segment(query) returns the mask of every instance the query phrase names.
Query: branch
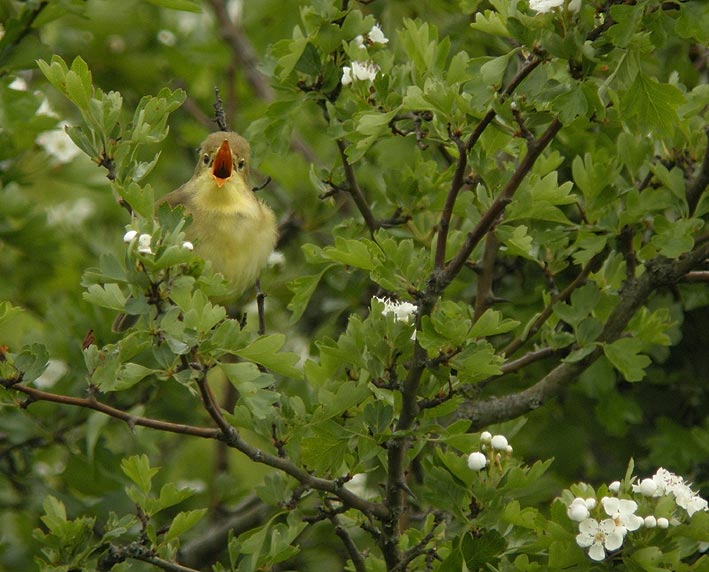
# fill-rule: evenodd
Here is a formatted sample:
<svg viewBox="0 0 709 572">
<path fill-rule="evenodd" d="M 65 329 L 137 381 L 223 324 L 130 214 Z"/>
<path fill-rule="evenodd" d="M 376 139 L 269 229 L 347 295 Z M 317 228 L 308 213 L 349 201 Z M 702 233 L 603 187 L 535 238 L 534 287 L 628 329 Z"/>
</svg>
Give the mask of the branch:
<svg viewBox="0 0 709 572">
<path fill-rule="evenodd" d="M 477 283 L 473 320 L 476 322 L 494 300 L 493 289 L 493 279 L 496 257 L 499 245 L 498 241 L 493 232 L 489 232 L 487 235 L 482 259 L 481 272 L 478 278 Z"/>
<path fill-rule="evenodd" d="M 596 271 L 606 257 L 607 251 L 605 250 L 600 253 L 595 255 L 586 265 L 575 279 L 561 292 L 552 298 L 550 302 L 544 309 L 527 331 L 525 336 L 521 336 L 515 339 L 506 346 L 500 353 L 508 357 L 515 353 L 528 339 L 538 332 L 541 327 L 552 314 L 554 305 L 561 301 L 567 300 L 575 289 L 584 284 L 590 273 Z"/>
<path fill-rule="evenodd" d="M 512 79 L 505 88 L 500 93 L 498 100 L 502 104 L 514 91 L 517 87 L 537 66 L 541 64 L 543 60 L 540 57 L 536 56 L 527 60 L 524 66 L 520 68 Z M 468 139 L 465 146 L 468 151 L 473 148 L 486 128 L 490 124 L 497 114 L 495 110 L 491 108 L 482 119 Z"/>
<path fill-rule="evenodd" d="M 687 189 L 686 194 L 690 214 L 694 214 L 696 208 L 703 193 L 709 184 L 709 126 L 705 126 L 705 132 L 707 139 L 707 143 L 703 160 L 699 172 L 694 180 Z"/>
<path fill-rule="evenodd" d="M 438 232 L 435 257 L 434 268 L 440 271 L 443 267 L 445 263 L 445 254 L 450 220 L 452 216 L 453 208 L 458 195 L 465 182 L 465 172 L 467 165 L 467 150 L 459 134 L 451 132 L 449 126 L 449 133 L 451 138 L 457 146 L 458 154 L 457 165 L 443 209 L 438 227 Z"/>
<path fill-rule="evenodd" d="M 348 531 L 340 522 L 337 512 L 333 510 L 330 503 L 326 500 L 327 514 L 328 518 L 334 526 L 334 532 L 342 542 L 352 562 L 356 572 L 367 572 L 367 569 L 364 556 L 357 547 Z"/>
<path fill-rule="evenodd" d="M 132 426 L 143 426 L 163 431 L 205 438 L 222 440 L 228 445 L 242 452 L 253 461 L 281 470 L 308 487 L 333 494 L 348 506 L 380 519 L 389 518 L 390 514 L 385 506 L 365 500 L 341 486 L 338 481 L 316 477 L 287 459 L 264 452 L 240 438 L 235 428 L 228 424 L 217 407 L 209 411 L 218 426 L 224 425 L 223 429 L 206 428 L 182 424 L 178 424 L 134 415 L 99 402 L 92 398 L 78 398 L 49 393 L 17 383 L 13 380 L 0 380 L 0 384 L 9 390 L 14 390 L 28 395 L 32 401 L 46 401 L 91 409 L 127 422 Z"/>
<path fill-rule="evenodd" d="M 29 396 L 31 401 L 45 401 L 95 410 L 112 417 L 125 421 L 131 426 L 142 426 L 168 432 L 212 439 L 218 438 L 220 434 L 219 430 L 169 422 L 134 415 L 99 402 L 94 397 L 84 398 L 79 398 L 50 393 L 20 384 L 8 383 L 4 380 L 0 380 L 1 384 L 8 390 L 14 390 Z"/>
<path fill-rule="evenodd" d="M 502 191 L 493 202 L 473 230 L 469 232 L 464 244 L 454 258 L 436 278 L 435 290 L 440 293 L 457 275 L 464 266 L 471 253 L 480 241 L 495 224 L 499 216 L 511 201 L 514 194 L 543 151 L 563 126 L 558 118 L 554 118 L 543 134 L 538 138 L 528 143 L 528 149 L 527 153 L 510 178 Z"/>
<path fill-rule="evenodd" d="M 194 566 L 203 565 L 215 559 L 215 555 L 223 550 L 230 532 L 236 537 L 243 533 L 256 527 L 263 523 L 275 509 L 267 505 L 254 494 L 238 504 L 230 513 L 228 517 L 213 524 L 200 536 L 185 543 L 179 552 L 180 560 L 188 566 Z"/>
<path fill-rule="evenodd" d="M 231 20 L 224 0 L 207 0 L 215 16 L 220 36 L 229 47 L 238 69 L 243 70 L 247 82 L 258 97 L 267 103 L 271 103 L 275 98 L 274 92 L 265 76 L 258 69 L 259 59 L 253 47 L 244 34 L 240 26 Z M 295 135 L 291 143 L 292 148 L 296 151 L 309 163 L 316 163 L 318 158 L 312 150 L 301 138 Z"/>
<path fill-rule="evenodd" d="M 346 148 L 343 139 L 337 139 L 337 146 L 340 154 L 348 185 L 347 192 L 351 195 L 369 230 L 371 235 L 380 227 L 371 210 L 358 183 L 354 170 L 347 158 L 345 150 Z"/>
<path fill-rule="evenodd" d="M 603 354 L 602 347 L 597 347 L 590 355 L 576 363 L 561 363 L 538 382 L 524 391 L 473 403 L 463 404 L 458 411 L 458 416 L 472 420 L 471 431 L 495 423 L 515 418 L 542 405 L 547 399 L 557 394 L 567 385 L 571 383 L 589 366 Z M 647 263 L 645 272 L 637 279 L 627 280 L 620 292 L 620 300 L 610 315 L 597 341 L 601 343 L 611 343 L 620 337 L 628 323 L 636 312 L 656 289 L 677 283 L 695 266 L 702 263 L 709 254 L 709 245 L 705 243 L 680 259 L 674 260 L 658 257 Z"/>
</svg>

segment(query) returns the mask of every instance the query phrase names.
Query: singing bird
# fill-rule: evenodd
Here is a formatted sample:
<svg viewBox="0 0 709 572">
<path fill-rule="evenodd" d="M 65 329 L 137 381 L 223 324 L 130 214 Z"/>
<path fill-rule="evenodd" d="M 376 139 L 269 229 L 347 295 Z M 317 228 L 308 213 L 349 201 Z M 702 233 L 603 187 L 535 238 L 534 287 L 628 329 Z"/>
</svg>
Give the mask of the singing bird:
<svg viewBox="0 0 709 572">
<path fill-rule="evenodd" d="M 256 197 L 248 183 L 248 174 L 250 149 L 247 141 L 236 133 L 220 131 L 210 134 L 200 146 L 200 156 L 191 179 L 176 190 L 164 196 L 159 202 L 166 202 L 173 207 L 183 205 L 186 213 L 192 215 L 192 222 L 186 231 L 187 238 L 195 243 L 195 253 L 212 263 L 215 270 L 222 273 L 230 283 L 236 296 L 254 284 L 275 246 L 277 235 L 276 219 L 271 209 Z"/>
<path fill-rule="evenodd" d="M 268 206 L 258 199 L 248 183 L 250 148 L 248 142 L 235 132 L 220 131 L 211 134 L 201 143 L 199 158 L 191 179 L 180 187 L 161 198 L 157 204 L 165 202 L 174 207 L 182 204 L 186 214 L 191 215 L 192 221 L 186 230 L 186 238 L 195 244 L 195 253 L 206 260 L 211 261 L 214 269 L 224 275 L 232 287 L 231 295 L 235 298 L 255 283 L 275 246 L 277 237 L 277 226 L 274 214 Z M 114 330 L 121 331 L 130 325 L 124 315 L 118 317 L 114 325 Z"/>
</svg>

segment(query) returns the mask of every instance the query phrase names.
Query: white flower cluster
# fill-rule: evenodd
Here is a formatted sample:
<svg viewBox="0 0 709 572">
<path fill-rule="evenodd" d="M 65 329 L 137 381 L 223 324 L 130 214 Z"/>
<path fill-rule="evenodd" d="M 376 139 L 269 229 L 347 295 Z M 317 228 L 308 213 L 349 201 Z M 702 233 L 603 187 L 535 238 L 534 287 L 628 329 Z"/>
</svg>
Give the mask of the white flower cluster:
<svg viewBox="0 0 709 572">
<path fill-rule="evenodd" d="M 502 451 L 508 456 L 512 455 L 513 450 L 505 436 L 500 434 L 494 436 L 488 431 L 481 432 L 481 451 L 472 452 L 468 457 L 468 467 L 474 471 L 479 471 L 486 467 L 491 462 L 500 463 Z"/>
<path fill-rule="evenodd" d="M 412 303 L 393 300 L 390 298 L 380 298 L 376 296 L 372 299 L 374 299 L 383 304 L 385 308 L 381 311 L 384 316 L 389 315 L 393 315 L 398 322 L 409 323 L 410 319 L 415 313 L 418 307 Z"/>
<path fill-rule="evenodd" d="M 137 235 L 138 248 L 137 249 L 140 254 L 154 254 L 151 243 L 152 243 L 152 235 L 144 233 L 139 235 L 136 230 L 131 229 L 126 232 L 123 237 L 123 241 L 126 243 L 132 244 Z M 194 249 L 193 243 L 188 241 L 183 241 L 182 247 L 190 251 Z"/>
<path fill-rule="evenodd" d="M 529 5 L 530 9 L 534 10 L 538 13 L 546 13 L 558 7 L 562 7 L 565 0 L 530 0 Z M 581 6 L 581 0 L 572 0 L 568 2 L 567 8 L 570 12 L 574 13 L 579 11 Z"/>
<path fill-rule="evenodd" d="M 355 37 L 356 44 L 360 47 L 364 47 L 376 44 L 385 45 L 390 41 L 385 36 L 379 24 L 375 24 L 365 36 L 359 35 Z"/>
<path fill-rule="evenodd" d="M 374 81 L 379 70 L 379 66 L 371 62 L 352 61 L 350 66 L 344 66 L 341 81 L 342 85 L 349 85 L 354 81 Z"/>
<path fill-rule="evenodd" d="M 606 553 L 620 549 L 628 532 L 635 531 L 642 527 L 667 529 L 670 524 L 679 524 L 679 520 L 671 520 L 664 516 L 658 517 L 650 513 L 645 516 L 637 515 L 638 503 L 634 500 L 603 496 L 601 503 L 605 518 L 601 520 L 592 517 L 591 513 L 597 506 L 596 499 L 576 497 L 567 507 L 567 516 L 572 520 L 579 523 L 579 533 L 576 537 L 576 542 L 580 547 L 587 548 L 589 557 L 595 561 L 605 560 Z M 708 510 L 707 501 L 692 491 L 683 478 L 660 467 L 653 477 L 644 479 L 632 487 L 633 491 L 642 497 L 658 497 L 667 496 L 674 497 L 676 505 L 684 509 L 690 518 L 695 512 Z M 620 492 L 621 484 L 618 480 L 608 486 L 611 492 L 616 493 Z M 643 506 L 642 512 L 651 512 L 653 507 Z"/>
<path fill-rule="evenodd" d="M 356 81 L 367 81 L 371 83 L 375 79 L 380 68 L 376 63 L 369 61 L 352 61 L 350 66 L 344 66 L 342 72 L 341 82 L 343 86 L 349 85 Z M 355 38 L 355 42 L 358 47 L 365 49 L 369 46 L 379 45 L 384 46 L 389 42 L 378 24 L 375 24 L 365 36 L 360 35 Z"/>
<path fill-rule="evenodd" d="M 638 485 L 633 485 L 633 491 L 645 496 L 650 497 L 672 496 L 675 500 L 676 504 L 687 512 L 688 516 L 692 517 L 696 512 L 708 510 L 708 502 L 693 491 L 683 478 L 661 467 L 657 471 L 651 478 L 647 478 L 640 481 Z"/>
</svg>

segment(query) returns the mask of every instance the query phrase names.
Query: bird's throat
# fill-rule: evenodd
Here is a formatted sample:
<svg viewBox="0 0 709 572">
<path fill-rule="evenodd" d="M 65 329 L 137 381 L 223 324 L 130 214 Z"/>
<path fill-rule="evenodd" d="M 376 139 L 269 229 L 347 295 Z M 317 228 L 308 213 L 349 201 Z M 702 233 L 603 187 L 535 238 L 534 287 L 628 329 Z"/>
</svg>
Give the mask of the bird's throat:
<svg viewBox="0 0 709 572">
<path fill-rule="evenodd" d="M 233 161 L 230 147 L 227 141 L 225 140 L 216 153 L 212 170 L 212 175 L 219 188 L 227 181 L 231 178 L 233 169 Z"/>
</svg>

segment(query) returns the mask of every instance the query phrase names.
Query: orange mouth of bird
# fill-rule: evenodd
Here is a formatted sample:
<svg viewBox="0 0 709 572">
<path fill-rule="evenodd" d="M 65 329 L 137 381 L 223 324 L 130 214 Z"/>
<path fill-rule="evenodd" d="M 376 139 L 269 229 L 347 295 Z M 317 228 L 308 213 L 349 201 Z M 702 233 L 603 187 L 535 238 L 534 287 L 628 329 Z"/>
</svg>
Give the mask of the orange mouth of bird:
<svg viewBox="0 0 709 572">
<path fill-rule="evenodd" d="M 231 151 L 228 141 L 225 139 L 216 154 L 212 170 L 212 175 L 216 182 L 218 187 L 220 187 L 232 177 L 233 163 Z"/>
</svg>

